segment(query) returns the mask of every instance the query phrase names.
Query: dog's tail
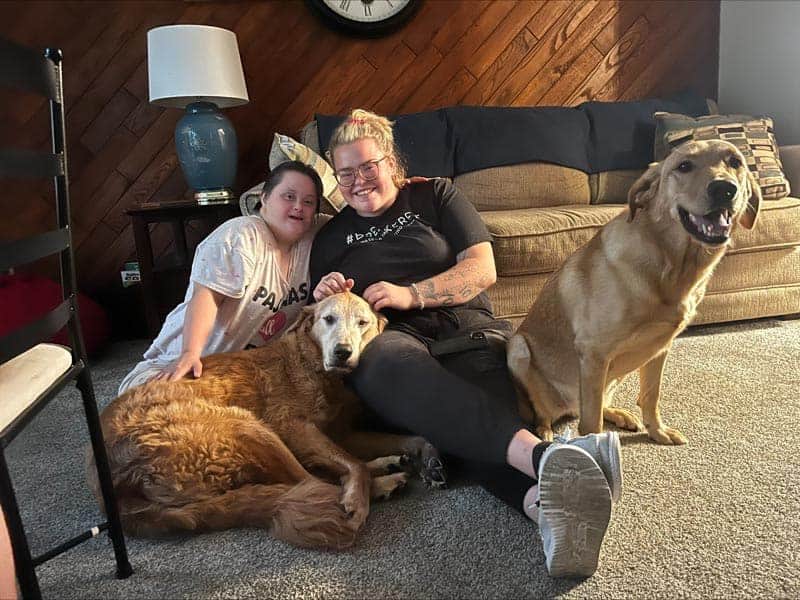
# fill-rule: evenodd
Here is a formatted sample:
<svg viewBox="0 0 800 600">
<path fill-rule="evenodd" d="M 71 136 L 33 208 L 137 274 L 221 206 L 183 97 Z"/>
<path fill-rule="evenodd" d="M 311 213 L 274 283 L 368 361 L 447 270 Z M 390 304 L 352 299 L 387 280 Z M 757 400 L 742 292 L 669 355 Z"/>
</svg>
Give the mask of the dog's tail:
<svg viewBox="0 0 800 600">
<path fill-rule="evenodd" d="M 359 527 L 348 518 L 340 502 L 341 488 L 315 478 L 310 478 L 295 484 L 250 484 L 229 490 L 222 494 L 194 500 L 180 506 L 172 506 L 156 503 L 151 500 L 122 494 L 119 500 L 121 518 L 126 532 L 134 536 L 157 537 L 183 532 L 213 531 L 237 527 L 262 527 L 269 530 L 274 537 L 300 547 L 334 549 L 344 549 L 354 543 Z"/>
</svg>

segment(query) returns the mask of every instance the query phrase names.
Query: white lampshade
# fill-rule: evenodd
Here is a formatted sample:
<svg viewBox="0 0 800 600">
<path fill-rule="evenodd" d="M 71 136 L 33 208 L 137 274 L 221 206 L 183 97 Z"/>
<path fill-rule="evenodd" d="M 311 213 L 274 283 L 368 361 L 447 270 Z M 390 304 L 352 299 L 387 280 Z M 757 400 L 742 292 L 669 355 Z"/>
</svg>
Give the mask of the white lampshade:
<svg viewBox="0 0 800 600">
<path fill-rule="evenodd" d="M 166 107 L 183 108 L 193 102 L 211 102 L 222 108 L 246 104 L 249 100 L 235 33 L 222 28 L 200 25 L 173 25 L 159 27 L 149 30 L 147 35 L 148 47 L 149 98 L 151 103 Z"/>
</svg>

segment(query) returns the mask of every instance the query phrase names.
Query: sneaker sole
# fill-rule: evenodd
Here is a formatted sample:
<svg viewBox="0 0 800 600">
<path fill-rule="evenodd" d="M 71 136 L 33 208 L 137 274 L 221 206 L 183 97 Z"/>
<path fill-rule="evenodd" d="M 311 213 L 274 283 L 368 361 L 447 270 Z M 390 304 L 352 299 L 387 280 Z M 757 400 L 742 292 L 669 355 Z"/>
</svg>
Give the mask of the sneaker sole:
<svg viewBox="0 0 800 600">
<path fill-rule="evenodd" d="M 548 571 L 552 577 L 577 576 L 590 576 L 596 571 L 601 545 L 611 516 L 611 494 L 604 474 L 588 453 L 576 447 L 560 446 L 551 451 L 539 482 L 540 508 L 550 526 L 551 536 L 550 543 L 551 547 L 547 562 Z"/>
</svg>

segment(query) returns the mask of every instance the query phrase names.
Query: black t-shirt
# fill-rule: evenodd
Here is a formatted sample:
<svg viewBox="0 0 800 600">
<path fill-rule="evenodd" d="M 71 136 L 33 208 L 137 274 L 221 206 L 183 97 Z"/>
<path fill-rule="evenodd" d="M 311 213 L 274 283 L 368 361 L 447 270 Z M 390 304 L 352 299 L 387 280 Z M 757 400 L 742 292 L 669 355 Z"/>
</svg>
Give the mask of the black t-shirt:
<svg viewBox="0 0 800 600">
<path fill-rule="evenodd" d="M 360 295 L 371 284 L 380 281 L 401 285 L 408 285 L 442 273 L 456 264 L 456 255 L 471 246 L 492 240 L 488 230 L 475 209 L 450 182 L 444 179 L 434 179 L 426 182 L 410 184 L 400 191 L 394 204 L 381 215 L 373 217 L 361 217 L 350 206 L 346 207 L 320 230 L 313 244 L 311 256 L 311 289 L 315 288 L 320 279 L 329 272 L 338 271 L 355 281 L 354 292 Z M 491 304 L 484 292 L 462 305 L 410 311 L 383 310 L 393 328 L 406 330 L 410 327 L 428 337 L 439 338 L 438 329 L 443 319 L 459 329 L 492 316 Z"/>
</svg>

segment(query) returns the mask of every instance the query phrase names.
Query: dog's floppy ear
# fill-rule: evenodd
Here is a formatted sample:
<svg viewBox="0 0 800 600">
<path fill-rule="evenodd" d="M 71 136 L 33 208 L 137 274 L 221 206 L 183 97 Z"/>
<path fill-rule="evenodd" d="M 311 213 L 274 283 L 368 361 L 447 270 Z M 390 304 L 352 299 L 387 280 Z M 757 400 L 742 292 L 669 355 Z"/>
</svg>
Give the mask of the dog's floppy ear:
<svg viewBox="0 0 800 600">
<path fill-rule="evenodd" d="M 294 323 L 287 328 L 286 333 L 288 333 L 300 329 L 305 323 L 309 328 L 314 322 L 315 305 L 303 307 L 300 315 Z"/>
<path fill-rule="evenodd" d="M 648 169 L 639 178 L 630 189 L 628 195 L 629 212 L 628 219 L 629 222 L 633 220 L 637 210 L 646 208 L 650 201 L 657 193 L 659 186 L 663 162 L 650 164 Z"/>
<path fill-rule="evenodd" d="M 384 315 L 380 313 L 376 313 L 377 321 L 377 329 L 379 334 L 383 332 L 388 323 L 388 318 L 384 316 Z"/>
<path fill-rule="evenodd" d="M 756 222 L 762 199 L 761 189 L 757 179 L 752 172 L 748 168 L 746 176 L 746 182 L 745 191 L 747 199 L 747 204 L 744 212 L 740 219 L 740 223 L 747 229 L 752 229 Z"/>
</svg>

